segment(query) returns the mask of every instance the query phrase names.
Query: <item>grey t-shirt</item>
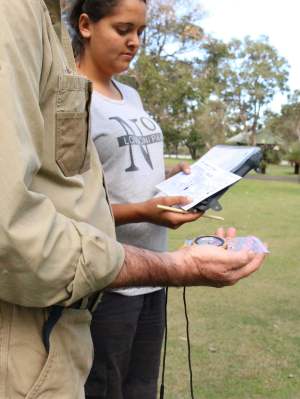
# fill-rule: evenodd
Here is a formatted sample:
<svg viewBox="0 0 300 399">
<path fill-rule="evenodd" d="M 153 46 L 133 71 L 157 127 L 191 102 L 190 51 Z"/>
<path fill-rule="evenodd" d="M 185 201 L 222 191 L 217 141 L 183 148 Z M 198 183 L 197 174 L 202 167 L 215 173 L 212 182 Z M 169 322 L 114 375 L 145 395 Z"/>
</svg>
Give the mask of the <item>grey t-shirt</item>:
<svg viewBox="0 0 300 399">
<path fill-rule="evenodd" d="M 114 100 L 104 96 L 100 92 L 94 91 L 91 106 L 91 133 L 104 169 L 104 173 L 110 199 L 113 204 L 119 204 L 145 201 L 151 198 L 157 193 L 155 185 L 165 179 L 165 172 L 163 154 L 163 136 L 160 127 L 149 114 L 145 112 L 140 97 L 134 89 L 126 85 L 113 81 L 122 95 L 123 100 Z M 120 242 L 160 252 L 165 251 L 167 247 L 167 235 L 166 228 L 145 222 L 121 225 L 116 228 L 117 238 Z M 136 295 L 151 292 L 158 288 L 147 288 L 121 289 L 117 292 L 127 295 Z"/>
</svg>

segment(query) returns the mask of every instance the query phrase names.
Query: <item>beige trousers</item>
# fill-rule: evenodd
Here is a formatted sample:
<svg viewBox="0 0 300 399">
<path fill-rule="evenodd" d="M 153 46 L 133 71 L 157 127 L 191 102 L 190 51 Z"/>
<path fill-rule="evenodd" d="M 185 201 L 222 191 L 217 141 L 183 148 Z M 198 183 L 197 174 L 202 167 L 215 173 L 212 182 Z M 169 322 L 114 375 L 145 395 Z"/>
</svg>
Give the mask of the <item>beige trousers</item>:
<svg viewBox="0 0 300 399">
<path fill-rule="evenodd" d="M 84 399 L 84 384 L 91 366 L 93 353 L 90 331 L 90 324 L 91 316 L 88 310 L 65 309 L 61 317 L 55 326 L 50 337 L 50 348 L 49 355 L 45 350 L 42 338 L 42 327 L 48 315 L 48 310 L 29 308 L 25 308 L 5 303 L 0 301 L 0 399 Z"/>
</svg>

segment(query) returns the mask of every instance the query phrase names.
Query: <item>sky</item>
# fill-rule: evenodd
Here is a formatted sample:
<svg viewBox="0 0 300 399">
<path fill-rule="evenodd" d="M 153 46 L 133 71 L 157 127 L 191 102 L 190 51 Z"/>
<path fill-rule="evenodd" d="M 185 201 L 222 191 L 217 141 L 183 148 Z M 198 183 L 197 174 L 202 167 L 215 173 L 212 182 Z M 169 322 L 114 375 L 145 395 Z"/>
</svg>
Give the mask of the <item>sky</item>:
<svg viewBox="0 0 300 399">
<path fill-rule="evenodd" d="M 206 33 L 210 33 L 215 37 L 221 39 L 226 42 L 233 38 L 243 39 L 248 34 L 253 40 L 262 35 L 268 36 L 270 44 L 278 50 L 279 55 L 286 58 L 290 66 L 290 74 L 289 85 L 292 91 L 296 89 L 300 89 L 300 24 L 299 20 L 300 16 L 300 0 L 198 0 L 206 12 L 206 17 L 200 22 Z M 279 110 L 280 106 L 286 100 L 281 96 L 277 96 L 273 105 L 274 110 Z"/>
</svg>

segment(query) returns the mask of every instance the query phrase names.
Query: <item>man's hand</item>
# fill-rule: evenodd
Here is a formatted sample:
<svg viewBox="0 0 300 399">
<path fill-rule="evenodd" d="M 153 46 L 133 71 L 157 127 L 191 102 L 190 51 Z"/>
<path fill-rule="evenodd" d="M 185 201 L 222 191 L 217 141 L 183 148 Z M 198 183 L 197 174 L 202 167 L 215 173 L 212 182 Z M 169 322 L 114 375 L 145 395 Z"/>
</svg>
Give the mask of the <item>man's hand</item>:
<svg viewBox="0 0 300 399">
<path fill-rule="evenodd" d="M 231 239 L 235 237 L 236 235 L 236 229 L 233 227 L 229 227 L 225 232 L 224 228 L 220 227 L 221 228 L 218 228 L 215 234 L 217 236 L 226 240 L 227 239 Z"/>
<path fill-rule="evenodd" d="M 125 261 L 120 273 L 116 279 L 110 287 L 115 288 L 129 286 L 202 286 L 222 287 L 234 285 L 241 279 L 250 275 L 260 268 L 266 255 L 264 254 L 256 254 L 250 251 L 245 250 L 239 251 L 232 251 L 219 247 L 211 245 L 202 246 L 194 245 L 188 246 L 174 252 L 160 253 L 155 252 L 124 245 L 125 249 Z M 233 238 L 235 234 L 235 228 L 229 228 L 226 233 L 222 229 L 216 232 L 221 236 L 229 238 Z"/>
<path fill-rule="evenodd" d="M 178 275 L 178 279 L 174 284 L 180 286 L 189 286 L 200 285 L 218 287 L 228 286 L 233 285 L 243 278 L 248 276 L 259 269 L 264 259 L 265 254 L 255 254 L 249 251 L 241 251 L 237 252 L 231 251 L 218 247 L 210 245 L 202 246 L 193 245 L 184 248 L 171 254 L 174 260 L 174 264 L 177 265 L 174 275 Z"/>
</svg>

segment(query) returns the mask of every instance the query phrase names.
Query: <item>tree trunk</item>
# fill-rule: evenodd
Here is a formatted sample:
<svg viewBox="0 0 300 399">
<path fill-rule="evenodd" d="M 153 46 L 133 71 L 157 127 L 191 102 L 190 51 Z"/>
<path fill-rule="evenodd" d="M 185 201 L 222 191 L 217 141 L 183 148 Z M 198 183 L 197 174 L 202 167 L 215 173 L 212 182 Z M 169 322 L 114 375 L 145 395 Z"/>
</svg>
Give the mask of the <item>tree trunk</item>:
<svg viewBox="0 0 300 399">
<path fill-rule="evenodd" d="M 196 158 L 196 150 L 195 148 L 191 146 L 187 146 L 189 150 L 189 152 L 191 156 L 191 157 L 194 161 Z"/>
<path fill-rule="evenodd" d="M 295 162 L 294 167 L 294 173 L 295 175 L 299 175 L 300 164 L 297 162 Z"/>
<path fill-rule="evenodd" d="M 174 145 L 175 149 L 175 153 L 177 159 L 178 157 L 178 145 L 176 144 Z"/>
</svg>

